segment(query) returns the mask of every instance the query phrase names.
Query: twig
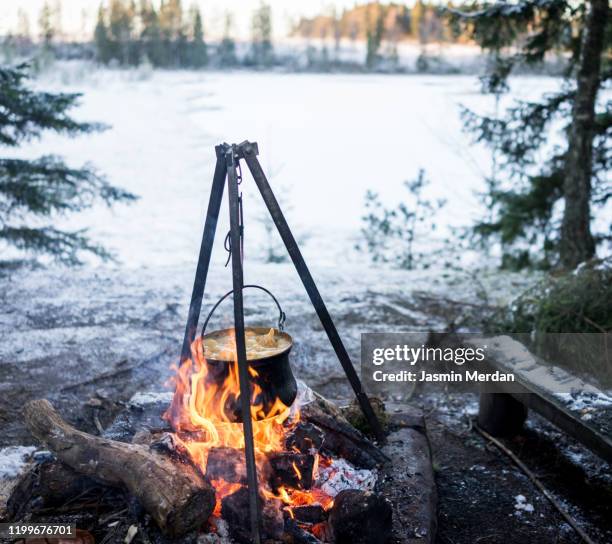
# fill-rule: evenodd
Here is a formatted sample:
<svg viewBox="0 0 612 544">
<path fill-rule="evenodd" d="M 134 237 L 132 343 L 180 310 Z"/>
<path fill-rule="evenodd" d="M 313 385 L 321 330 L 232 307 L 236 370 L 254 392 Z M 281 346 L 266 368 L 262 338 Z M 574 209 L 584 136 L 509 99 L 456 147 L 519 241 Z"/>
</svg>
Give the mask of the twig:
<svg viewBox="0 0 612 544">
<path fill-rule="evenodd" d="M 509 449 L 498 440 L 485 431 L 473 421 L 472 424 L 473 428 L 485 438 L 495 445 L 513 461 L 524 473 L 557 510 L 566 521 L 578 534 L 586 544 L 595 544 L 593 540 L 579 527 L 576 521 L 558 502 L 548 490 L 523 462 Z"/>
<path fill-rule="evenodd" d="M 102 425 L 101 424 L 99 417 L 99 409 L 94 407 L 93 412 L 93 420 L 96 427 L 100 435 L 103 435 L 104 431 L 104 429 Z"/>
</svg>

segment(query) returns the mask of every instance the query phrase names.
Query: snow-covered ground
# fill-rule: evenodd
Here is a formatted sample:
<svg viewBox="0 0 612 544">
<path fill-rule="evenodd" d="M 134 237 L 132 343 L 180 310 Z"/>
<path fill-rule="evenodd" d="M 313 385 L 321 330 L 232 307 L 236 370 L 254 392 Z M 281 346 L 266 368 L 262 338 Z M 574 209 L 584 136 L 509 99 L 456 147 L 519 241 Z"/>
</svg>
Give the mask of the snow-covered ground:
<svg viewBox="0 0 612 544">
<path fill-rule="evenodd" d="M 363 263 L 363 256 L 355 252 L 354 243 L 358 239 L 365 193 L 369 188 L 379 192 L 385 203 L 396 203 L 408 193 L 401 182 L 415 177 L 419 168 L 424 168 L 431 182 L 427 196 L 449 200 L 437 220 L 439 237 L 447 233 L 449 227 L 469 224 L 482 210 L 476 192 L 484 189 L 483 177 L 491 172 L 489 152 L 473 144 L 463 131 L 459 113 L 460 103 L 484 111 L 493 107 L 490 97 L 481 96 L 475 76 L 329 75 L 238 72 L 165 72 L 96 70 L 84 64 L 59 63 L 36 84 L 42 88 L 84 93 L 76 115 L 79 119 L 101 121 L 111 126 L 106 132 L 72 139 L 49 134 L 13 153 L 31 157 L 51 153 L 62 155 L 75 165 L 90 161 L 113 182 L 141 196 L 137 203 L 110 210 L 100 207 L 61 222 L 71 228 L 89 228 L 93 237 L 115 252 L 124 266 L 193 265 L 196 259 L 214 165 L 214 144 L 254 139 L 260 146 L 260 160 L 285 208 L 289 222 L 303 239 L 305 256 L 312 264 Z M 261 257 L 263 207 L 252 183 L 248 176 L 244 185 L 248 259 Z M 512 97 L 532 98 L 559 87 L 558 78 L 522 77 L 514 79 Z M 220 235 L 227 230 L 227 212 L 223 207 Z M 417 242 L 430 245 L 430 233 L 424 233 Z"/>
</svg>

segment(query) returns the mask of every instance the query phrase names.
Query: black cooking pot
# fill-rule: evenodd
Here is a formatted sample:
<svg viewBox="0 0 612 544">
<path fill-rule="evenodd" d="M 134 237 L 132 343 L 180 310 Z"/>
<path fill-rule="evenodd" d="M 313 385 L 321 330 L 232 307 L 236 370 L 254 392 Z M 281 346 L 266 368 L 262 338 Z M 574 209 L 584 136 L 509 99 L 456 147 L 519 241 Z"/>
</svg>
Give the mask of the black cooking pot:
<svg viewBox="0 0 612 544">
<path fill-rule="evenodd" d="M 258 285 L 246 285 L 242 288 L 255 288 L 266 292 L 274 301 L 279 311 L 278 325 L 278 335 L 284 338 L 289 342 L 288 347 L 281 351 L 272 355 L 248 360 L 248 365 L 256 371 L 256 377 L 249 373 L 251 383 L 259 385 L 261 392 L 255 400 L 254 404 L 263 404 L 263 414 L 259 413 L 255 419 L 264 419 L 264 414 L 269 414 L 276 400 L 280 399 L 284 405 L 291 406 L 297 395 L 297 383 L 292 373 L 289 361 L 289 354 L 293 345 L 292 337 L 283 331 L 285 319 L 285 315 L 278 301 L 270 291 Z M 208 369 L 207 381 L 221 386 L 228 377 L 232 361 L 206 358 Z M 234 329 L 223 329 L 205 333 L 208 323 L 217 307 L 229 296 L 233 294 L 233 290 L 222 296 L 218 302 L 212 308 L 203 325 L 201 335 L 202 340 L 220 338 L 229 334 Z M 236 397 L 228 397 L 225 402 L 225 412 L 234 422 L 242 422 L 242 416 L 240 406 L 240 395 Z M 271 327 L 245 327 L 245 332 L 252 331 L 258 334 L 266 334 Z"/>
</svg>

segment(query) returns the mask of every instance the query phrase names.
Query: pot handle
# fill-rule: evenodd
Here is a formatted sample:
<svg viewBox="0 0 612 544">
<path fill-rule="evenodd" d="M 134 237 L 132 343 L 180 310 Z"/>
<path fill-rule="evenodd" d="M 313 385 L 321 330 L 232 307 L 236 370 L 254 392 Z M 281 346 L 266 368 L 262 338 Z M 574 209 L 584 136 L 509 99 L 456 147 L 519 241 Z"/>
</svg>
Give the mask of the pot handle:
<svg viewBox="0 0 612 544">
<path fill-rule="evenodd" d="M 286 316 L 279 303 L 275 296 L 267 289 L 261 286 L 252 284 L 253 285 L 244 285 L 242 289 L 249 288 L 254 288 L 259 289 L 263 291 L 268 294 L 272 298 L 276 305 L 279 311 L 278 326 L 279 331 L 283 331 L 286 318 Z M 201 333 L 201 337 L 204 337 L 205 331 L 208 324 L 214 312 L 217 308 L 226 298 L 234 293 L 233 289 L 222 296 L 212 308 L 205 320 L 202 329 Z"/>
</svg>

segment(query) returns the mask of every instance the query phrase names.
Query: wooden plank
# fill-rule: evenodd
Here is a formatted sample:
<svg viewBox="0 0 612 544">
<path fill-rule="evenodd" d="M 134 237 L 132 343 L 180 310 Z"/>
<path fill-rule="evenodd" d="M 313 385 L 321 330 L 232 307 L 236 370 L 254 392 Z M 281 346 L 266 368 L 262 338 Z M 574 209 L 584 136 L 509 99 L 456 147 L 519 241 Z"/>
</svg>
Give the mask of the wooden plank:
<svg viewBox="0 0 612 544">
<path fill-rule="evenodd" d="M 523 373 L 515 372 L 516 382 L 497 382 L 494 387 L 498 392 L 508 394 L 529 408 L 535 411 L 547 419 L 556 426 L 583 444 L 607 462 L 612 462 L 612 438 L 591 421 L 585 421 L 576 413 L 565 407 L 561 399 L 556 397 L 549 391 L 528 380 Z M 488 357 L 487 362 L 492 369 L 507 372 L 513 370 L 513 364 L 507 364 L 496 358 Z M 547 363 L 531 353 L 534 362 L 550 367 Z M 487 383 L 489 393 L 492 386 Z M 569 377 L 574 377 L 564 370 Z M 612 412 L 612 407 L 607 410 Z"/>
</svg>

